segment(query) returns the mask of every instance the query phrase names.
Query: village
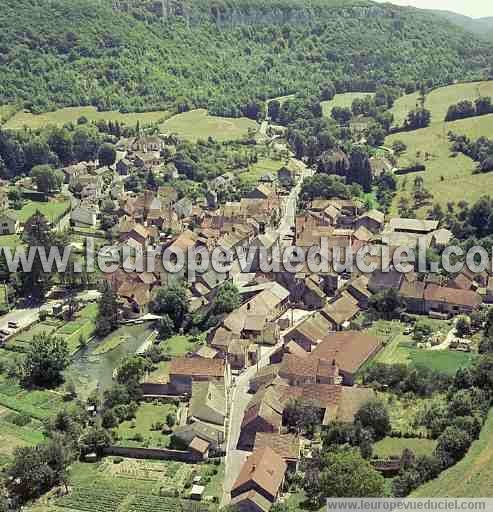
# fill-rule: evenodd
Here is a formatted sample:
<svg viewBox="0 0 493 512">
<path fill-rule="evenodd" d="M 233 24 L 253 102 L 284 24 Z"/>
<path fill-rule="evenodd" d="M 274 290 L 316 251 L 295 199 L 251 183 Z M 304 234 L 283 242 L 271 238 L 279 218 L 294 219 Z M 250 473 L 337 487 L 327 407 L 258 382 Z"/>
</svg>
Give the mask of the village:
<svg viewBox="0 0 493 512">
<path fill-rule="evenodd" d="M 361 408 L 378 397 L 374 388 L 361 381 L 361 372 L 402 336 L 413 339 L 413 350 L 433 355 L 452 351 L 477 352 L 473 329 L 458 329 L 456 319 L 468 319 L 493 301 L 493 278 L 487 272 L 474 273 L 466 269 L 454 276 L 398 272 L 393 268 L 364 273 L 311 272 L 306 265 L 297 272 L 262 272 L 256 258 L 249 272 L 244 274 L 238 261 L 232 261 L 231 270 L 223 274 L 209 269 L 190 282 L 186 273 L 172 274 L 159 264 L 154 272 L 129 271 L 125 261 L 116 272 L 97 276 L 77 297 L 76 306 L 83 322 L 93 303 L 101 298 L 101 285 L 110 286 L 117 298 L 119 326 L 153 325 L 139 341 L 135 353 L 143 358 L 157 345 L 166 354 L 140 379 L 142 407 L 155 408 L 156 423 L 167 433 L 165 444 L 136 436 L 105 447 L 102 454 L 108 456 L 179 461 L 187 465 L 218 461 L 222 468 L 223 482 L 212 496 L 197 476 L 186 498 L 249 510 L 267 512 L 272 505 L 289 497 L 288 482 L 319 440 L 293 424 L 293 407 L 311 407 L 316 413 L 318 430 L 333 423 L 352 424 Z M 149 186 L 137 193 L 126 188 L 137 172 L 175 181 L 179 175 L 169 162 L 177 141 L 174 135 L 143 135 L 118 140 L 112 163 L 82 162 L 62 168 L 66 207 L 51 222 L 52 230 L 70 230 L 75 249 L 83 248 L 89 236 L 97 248 L 108 243 L 116 256 L 129 247 L 131 264 L 151 248 L 160 255 L 166 250 L 259 248 L 270 251 L 291 246 L 311 248 L 327 240 L 330 250 L 355 251 L 366 246 L 389 249 L 425 247 L 439 253 L 453 240 L 453 234 L 436 220 L 394 217 L 368 206 L 359 198 L 337 197 L 302 197 L 303 183 L 316 172 L 306 162 L 296 159 L 275 129 L 269 129 L 262 141 L 274 146 L 279 170 L 260 176 L 248 192 L 236 201 L 220 200 L 239 187 L 238 176 L 231 172 L 209 181 L 204 196 L 190 197 L 170 185 Z M 19 344 L 20 335 L 38 328 L 48 318 L 66 319 L 73 300 L 61 284 L 50 291 L 47 302 L 39 307 L 15 306 L 0 319 L 0 342 L 6 349 Z M 163 337 L 158 326 L 161 315 L 154 304 L 160 289 L 180 286 L 186 291 L 187 315 L 202 319 L 215 318 L 211 325 L 203 321 L 193 334 L 184 322 L 175 333 Z M 24 226 L 9 209 L 5 192 L 0 223 L 4 236 L 20 236 Z M 400 300 L 382 313 L 397 334 L 392 338 L 372 327 L 382 320 L 375 316 L 375 307 L 393 294 Z M 238 298 L 234 307 L 217 312 L 217 300 L 228 289 Z M 391 163 L 381 156 L 372 160 L 374 178 L 392 169 Z M 371 463 L 382 472 L 400 470 L 398 464 L 377 458 Z M 434 323 L 419 337 L 416 328 L 428 319 Z M 175 350 L 173 344 L 187 339 L 183 350 Z M 84 457 L 88 461 L 101 455 L 91 451 Z M 90 405 L 91 414 L 98 414 L 97 406 Z M 20 186 L 32 187 L 28 177 Z"/>
</svg>

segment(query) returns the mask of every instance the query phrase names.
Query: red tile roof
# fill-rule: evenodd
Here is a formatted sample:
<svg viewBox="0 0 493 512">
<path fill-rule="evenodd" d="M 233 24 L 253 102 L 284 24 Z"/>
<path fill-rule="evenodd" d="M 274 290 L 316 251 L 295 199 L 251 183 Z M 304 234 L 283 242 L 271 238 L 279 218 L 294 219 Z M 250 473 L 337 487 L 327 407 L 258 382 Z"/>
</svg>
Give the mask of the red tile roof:
<svg viewBox="0 0 493 512">
<path fill-rule="evenodd" d="M 477 293 L 471 290 L 464 290 L 447 287 L 441 287 L 437 285 L 431 284 L 427 286 L 424 292 L 424 299 L 427 301 L 443 302 L 452 305 L 459 305 L 472 307 L 479 306 L 482 302 L 481 296 Z"/>
<path fill-rule="evenodd" d="M 188 358 L 186 357 L 172 359 L 169 372 L 170 376 L 175 375 L 182 375 L 194 377 L 224 377 L 225 369 L 225 362 L 220 359 L 211 359 L 199 357 Z"/>
<path fill-rule="evenodd" d="M 239 476 L 232 488 L 231 494 L 234 495 L 236 490 L 243 488 L 250 483 L 254 487 L 255 485 L 263 489 L 274 498 L 277 495 L 283 480 L 287 467 L 286 463 L 280 455 L 275 452 L 272 448 L 265 446 L 265 447 L 255 450 L 245 463 L 242 468 Z"/>
</svg>

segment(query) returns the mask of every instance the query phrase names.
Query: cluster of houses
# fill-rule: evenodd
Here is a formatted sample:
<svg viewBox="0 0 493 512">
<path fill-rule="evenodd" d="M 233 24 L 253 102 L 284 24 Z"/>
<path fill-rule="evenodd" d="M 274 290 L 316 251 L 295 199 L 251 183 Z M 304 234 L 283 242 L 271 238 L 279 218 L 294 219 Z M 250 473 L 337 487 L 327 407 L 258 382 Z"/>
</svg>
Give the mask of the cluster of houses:
<svg viewBox="0 0 493 512">
<path fill-rule="evenodd" d="M 373 390 L 355 385 L 355 376 L 359 369 L 382 348 L 378 338 L 355 329 L 355 319 L 368 309 L 372 296 L 391 289 L 399 292 L 408 312 L 442 318 L 473 311 L 484 302 L 493 302 L 493 279 L 488 273 L 476 274 L 466 270 L 449 279 L 399 272 L 392 267 L 366 274 L 355 267 L 352 273 L 338 272 L 332 260 L 325 271 L 313 272 L 305 261 L 296 271 L 262 271 L 259 255 L 261 248 L 271 253 L 287 244 L 306 249 L 327 243 L 330 253 L 344 257 L 370 245 L 378 249 L 369 259 L 381 267 L 383 247 L 392 254 L 398 247 L 444 249 L 453 236 L 436 221 L 385 217 L 381 211 L 368 209 L 358 199 L 314 199 L 303 212 L 298 212 L 288 241 L 277 229 L 285 213 L 283 195 L 298 182 L 300 170 L 293 159 L 274 176 L 264 175 L 252 191 L 238 201 L 221 203 L 217 200 L 223 190 L 234 189 L 236 177 L 230 173 L 209 182 L 206 196 L 198 202 L 182 196 L 170 185 L 139 193 L 125 192 L 125 181 L 134 169 L 150 169 L 176 176 L 168 161 L 174 149 L 173 141 L 162 137 L 149 136 L 119 141 L 117 162 L 111 169 L 98 167 L 97 162 L 84 162 L 64 169 L 67 184 L 81 199 L 70 215 L 74 227 L 97 227 L 102 202 L 111 200 L 119 222 L 112 229 L 113 249 L 116 255 L 128 246 L 130 255 L 116 272 L 106 275 L 118 297 L 121 313 L 126 318 L 139 318 L 147 314 L 156 289 L 190 278 L 186 266 L 181 273 L 169 273 L 162 264 L 163 252 L 223 249 L 232 252 L 231 269 L 222 273 L 211 268 L 198 272 L 188 287 L 190 313 L 210 314 L 218 290 L 226 282 L 235 283 L 241 300 L 238 308 L 220 318 L 219 324 L 207 333 L 207 343 L 191 354 L 170 360 L 168 375 L 161 381 L 148 376 L 141 386 L 145 397 L 177 396 L 188 403 L 186 421 L 172 431 L 175 442 L 198 455 L 199 459 L 224 453 L 231 412 L 231 385 L 235 376 L 256 365 L 248 384 L 251 399 L 242 413 L 237 449 L 251 452 L 231 489 L 231 502 L 241 510 L 267 512 L 282 491 L 286 473 L 296 469 L 304 448 L 304 438 L 288 429 L 286 413 L 292 402 L 310 405 L 318 411 L 321 425 L 333 421 L 352 422 L 358 409 L 374 396 Z M 243 271 L 234 251 L 239 248 L 258 249 L 248 273 Z M 136 264 L 150 248 L 157 253 L 153 271 L 138 271 Z M 9 228 L 7 219 L 0 218 L 0 230 Z M 328 165 L 345 167 L 344 159 Z M 305 312 L 295 321 L 293 311 Z M 382 168 L 382 162 L 373 161 L 374 168 Z M 262 359 L 267 349 L 268 364 Z"/>
</svg>

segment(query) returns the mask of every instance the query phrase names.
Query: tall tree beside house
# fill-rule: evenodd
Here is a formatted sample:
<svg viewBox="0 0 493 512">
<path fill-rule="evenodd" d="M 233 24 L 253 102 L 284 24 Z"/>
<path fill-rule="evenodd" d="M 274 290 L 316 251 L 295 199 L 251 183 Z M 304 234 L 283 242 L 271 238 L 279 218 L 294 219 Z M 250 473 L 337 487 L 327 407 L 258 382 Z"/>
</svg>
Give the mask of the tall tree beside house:
<svg viewBox="0 0 493 512">
<path fill-rule="evenodd" d="M 110 283 L 106 282 L 104 286 L 98 307 L 98 313 L 96 319 L 96 333 L 99 337 L 105 336 L 114 330 L 118 325 L 117 318 L 118 320 L 118 308 L 116 295 Z"/>
<path fill-rule="evenodd" d="M 67 343 L 63 338 L 56 336 L 51 336 L 44 333 L 34 336 L 22 365 L 22 381 L 26 386 L 55 387 L 63 381 L 62 371 L 69 365 L 69 353 Z"/>
<path fill-rule="evenodd" d="M 99 150 L 98 156 L 99 164 L 102 166 L 110 166 L 114 164 L 116 160 L 116 151 L 113 145 L 109 144 L 103 144 Z"/>
<path fill-rule="evenodd" d="M 49 165 L 37 165 L 31 169 L 31 175 L 34 179 L 38 191 L 49 194 L 60 192 L 63 181 L 63 173 Z"/>
<path fill-rule="evenodd" d="M 189 306 L 186 291 L 182 286 L 177 285 L 173 285 L 166 288 L 160 288 L 151 303 L 151 308 L 154 313 L 160 315 L 168 315 L 174 323 L 176 330 L 179 330 L 183 325 L 186 316 L 189 310 Z"/>
<path fill-rule="evenodd" d="M 368 151 L 364 148 L 359 146 L 355 146 L 350 153 L 350 160 L 349 181 L 352 183 L 356 183 L 360 185 L 366 193 L 371 191 L 372 179 L 372 174 L 371 167 L 368 155 Z"/>
<path fill-rule="evenodd" d="M 219 315 L 225 313 L 229 313 L 231 312 L 240 306 L 240 298 L 238 289 L 233 283 L 228 281 L 221 286 L 214 300 L 214 313 Z"/>
<path fill-rule="evenodd" d="M 43 268 L 42 262 L 39 254 L 39 250 L 44 250 L 47 256 L 50 249 L 54 244 L 54 238 L 46 218 L 41 212 L 37 211 L 28 220 L 25 225 L 23 235 L 23 240 L 27 245 L 27 251 L 35 251 L 31 269 L 26 269 L 21 274 L 21 284 L 23 292 L 27 295 L 31 295 L 38 300 L 42 298 L 51 285 L 53 273 Z"/>
</svg>

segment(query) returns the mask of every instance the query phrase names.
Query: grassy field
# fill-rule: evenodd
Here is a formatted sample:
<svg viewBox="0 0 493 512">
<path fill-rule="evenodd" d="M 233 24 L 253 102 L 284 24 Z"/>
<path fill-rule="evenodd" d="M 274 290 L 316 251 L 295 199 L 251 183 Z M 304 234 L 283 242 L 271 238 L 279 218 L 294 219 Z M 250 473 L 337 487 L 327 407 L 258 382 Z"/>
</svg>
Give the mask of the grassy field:
<svg viewBox="0 0 493 512">
<path fill-rule="evenodd" d="M 457 103 L 462 100 L 468 100 L 473 101 L 480 96 L 493 96 L 493 81 L 483 81 L 452 85 L 434 90 L 427 95 L 425 104 L 426 108 L 430 110 L 432 115 L 432 124 L 443 122 L 449 106 Z M 402 125 L 407 116 L 408 112 L 412 110 L 416 107 L 418 101 L 419 93 L 417 92 L 412 94 L 403 96 L 396 101 L 391 111 L 394 115 L 394 124 L 398 126 Z"/>
<path fill-rule="evenodd" d="M 374 453 L 380 457 L 400 456 L 404 449 L 411 449 L 415 455 L 429 455 L 435 448 L 437 441 L 423 438 L 406 438 L 386 437 L 373 445 Z"/>
<path fill-rule="evenodd" d="M 473 443 L 465 458 L 457 464 L 444 472 L 436 479 L 431 481 L 417 489 L 411 496 L 416 497 L 469 497 L 474 496 L 493 497 L 493 411 L 491 411 L 483 428 L 479 439 Z"/>
<path fill-rule="evenodd" d="M 166 418 L 169 413 L 174 413 L 176 416 L 176 407 L 171 404 L 161 404 L 157 405 L 150 403 L 142 403 L 138 409 L 135 420 L 125 421 L 118 426 L 115 431 L 118 435 L 118 444 L 122 446 L 134 446 L 143 447 L 141 446 L 156 448 L 165 447 L 169 446 L 170 436 L 162 433 L 160 429 L 153 428 L 157 423 L 166 424 Z M 140 438 L 135 439 L 136 435 Z"/>
<path fill-rule="evenodd" d="M 397 364 L 418 365 L 427 367 L 431 369 L 452 375 L 454 375 L 458 368 L 468 367 L 473 363 L 474 355 L 470 353 L 457 352 L 446 350 L 433 351 L 415 348 L 415 344 L 411 335 L 403 335 L 404 325 L 398 322 L 388 322 L 380 321 L 375 323 L 368 332 L 378 337 L 386 345 L 375 357 L 369 364 L 376 362 L 388 364 Z M 436 330 L 442 330 L 444 337 L 450 327 L 449 322 L 429 320 L 436 325 Z"/>
<path fill-rule="evenodd" d="M 250 119 L 244 118 L 226 118 L 213 116 L 209 116 L 205 109 L 199 109 L 176 115 L 165 121 L 160 127 L 161 131 L 175 133 L 179 136 L 186 139 L 194 141 L 211 137 L 219 141 L 240 139 L 247 135 L 249 128 L 255 130 L 259 127 L 256 122 Z"/>
<path fill-rule="evenodd" d="M 18 108 L 14 105 L 10 105 L 6 104 L 8 105 L 0 105 L 0 125 L 2 125 L 4 121 L 8 120 L 10 117 L 14 115 L 17 109 Z"/>
<path fill-rule="evenodd" d="M 41 128 L 50 125 L 62 126 L 67 123 L 76 123 L 79 118 L 83 116 L 90 121 L 97 121 L 101 120 L 110 121 L 115 121 L 130 126 L 135 126 L 139 121 L 141 125 L 161 122 L 169 116 L 169 112 L 163 111 L 123 114 L 115 111 L 100 112 L 94 107 L 69 107 L 46 113 L 37 115 L 23 111 L 19 112 L 11 118 L 5 123 L 4 128 L 11 129 L 20 129 L 26 126 L 33 129 Z"/>
<path fill-rule="evenodd" d="M 266 159 L 262 159 L 257 162 L 249 167 L 249 169 L 241 173 L 239 176 L 242 183 L 251 185 L 255 185 L 262 176 L 266 174 L 272 174 L 276 179 L 277 172 L 284 164 L 284 162 L 280 160 Z"/>
<path fill-rule="evenodd" d="M 367 96 L 373 95 L 373 93 L 359 92 L 349 92 L 351 93 L 336 94 L 332 100 L 326 101 L 321 102 L 322 107 L 324 116 L 329 117 L 331 116 L 331 112 L 334 107 L 339 107 L 343 108 L 346 107 L 351 108 L 354 99 L 359 98 L 363 98 Z"/>
<path fill-rule="evenodd" d="M 22 209 L 14 212 L 19 222 L 24 223 L 37 211 L 40 211 L 48 220 L 52 222 L 70 208 L 70 201 L 65 198 L 57 198 L 47 202 L 31 201 L 24 205 Z"/>
<path fill-rule="evenodd" d="M 410 132 L 394 134 L 388 137 L 385 142 L 386 146 L 391 146 L 394 141 L 401 140 L 407 145 L 407 150 L 400 159 L 399 166 L 404 167 L 416 162 L 423 163 L 426 167 L 426 171 L 419 173 L 411 173 L 404 176 L 398 176 L 398 189 L 392 211 L 395 215 L 400 197 L 404 196 L 411 197 L 414 178 L 418 175 L 423 176 L 425 188 L 434 195 L 433 202 L 437 202 L 445 206 L 448 201 L 456 201 L 465 200 L 470 203 L 475 201 L 493 188 L 493 173 L 474 174 L 476 163 L 464 155 L 460 154 L 453 158 L 450 149 L 451 144 L 446 133 L 450 131 L 467 136 L 474 140 L 482 136 L 487 136 L 493 132 L 493 114 L 446 123 L 437 123 L 427 128 Z M 425 207 L 417 212 L 418 216 L 423 217 L 429 207 Z M 426 152 L 429 156 L 426 160 Z"/>
<path fill-rule="evenodd" d="M 197 344 L 193 337 L 189 336 L 176 335 L 162 342 L 161 345 L 166 353 L 170 355 L 175 357 L 185 355 L 186 353 L 195 351 L 197 348 Z"/>
</svg>

